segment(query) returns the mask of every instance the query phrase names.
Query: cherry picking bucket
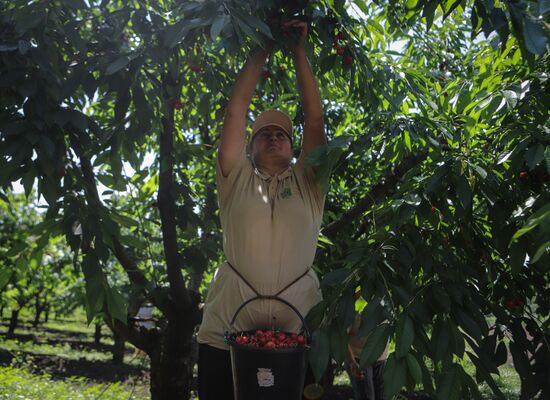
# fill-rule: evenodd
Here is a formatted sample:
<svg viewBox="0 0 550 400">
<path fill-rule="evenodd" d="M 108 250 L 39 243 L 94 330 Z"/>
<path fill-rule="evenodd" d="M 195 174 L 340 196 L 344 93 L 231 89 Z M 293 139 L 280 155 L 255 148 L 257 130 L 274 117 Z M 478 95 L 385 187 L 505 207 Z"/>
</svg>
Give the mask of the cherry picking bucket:
<svg viewBox="0 0 550 400">
<path fill-rule="evenodd" d="M 305 378 L 308 346 L 301 346 L 282 348 L 270 348 L 256 347 L 244 344 L 240 344 L 235 340 L 237 335 L 252 335 L 256 330 L 242 332 L 225 332 L 225 338 L 230 347 L 231 360 L 235 400 L 301 400 Z M 309 341 L 309 336 L 304 319 L 297 309 L 290 303 L 276 296 L 256 296 L 243 303 L 236 311 L 231 322 L 232 327 L 238 314 L 246 305 L 252 301 L 260 299 L 272 299 L 284 303 L 296 313 L 302 322 L 306 335 L 306 345 Z M 287 335 L 291 333 L 283 332 Z"/>
</svg>

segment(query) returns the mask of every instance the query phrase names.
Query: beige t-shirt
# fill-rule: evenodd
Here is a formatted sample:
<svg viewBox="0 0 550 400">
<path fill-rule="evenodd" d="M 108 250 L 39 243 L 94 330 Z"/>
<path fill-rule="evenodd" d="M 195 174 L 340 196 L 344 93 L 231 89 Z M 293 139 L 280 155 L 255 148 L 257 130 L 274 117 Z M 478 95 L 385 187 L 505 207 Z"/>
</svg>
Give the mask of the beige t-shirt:
<svg viewBox="0 0 550 400">
<path fill-rule="evenodd" d="M 275 294 L 310 268 L 314 258 L 322 217 L 325 196 L 321 188 L 314 180 L 313 170 L 304 167 L 300 161 L 277 176 L 265 175 L 253 167 L 244 150 L 240 159 L 228 176 L 224 178 L 218 162 L 217 167 L 217 183 L 221 224 L 223 232 L 223 249 L 228 262 L 262 295 Z M 203 319 L 197 336 L 198 342 L 228 350 L 228 345 L 224 342 L 223 334 L 229 327 L 231 319 L 241 304 L 256 295 L 251 288 L 224 262 L 218 268 L 210 285 L 204 307 Z M 295 313 L 287 306 L 275 300 L 254 300 L 241 310 L 234 324 L 234 329 L 238 331 L 272 327 L 293 332 L 300 330 L 302 323 Z M 314 305 L 322 299 L 319 282 L 314 270 L 310 269 L 307 274 L 279 295 L 298 309 L 304 317 Z"/>
</svg>

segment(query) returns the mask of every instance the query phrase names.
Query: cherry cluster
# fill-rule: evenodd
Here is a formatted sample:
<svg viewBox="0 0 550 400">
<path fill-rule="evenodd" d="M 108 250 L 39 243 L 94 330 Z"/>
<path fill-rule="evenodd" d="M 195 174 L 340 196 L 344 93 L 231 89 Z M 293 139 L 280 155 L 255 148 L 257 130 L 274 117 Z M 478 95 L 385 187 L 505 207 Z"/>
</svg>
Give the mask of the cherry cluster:
<svg viewBox="0 0 550 400">
<path fill-rule="evenodd" d="M 173 99 L 169 99 L 167 102 L 168 107 L 176 110 L 180 110 L 184 107 L 185 103 L 178 99 L 177 99 L 171 98 Z"/>
<path fill-rule="evenodd" d="M 333 47 L 338 55 L 342 57 L 342 60 L 345 65 L 351 65 L 353 62 L 353 58 L 347 44 L 342 45 L 342 42 L 346 39 L 346 35 L 344 31 L 340 31 L 334 36 L 333 43 Z"/>
<path fill-rule="evenodd" d="M 302 346 L 306 346 L 306 339 L 304 335 L 292 333 L 287 333 L 275 330 L 261 330 L 259 329 L 254 332 L 246 332 L 238 334 L 232 334 L 229 339 L 240 345 L 265 348 L 269 349 L 282 348 L 293 348 Z"/>
</svg>

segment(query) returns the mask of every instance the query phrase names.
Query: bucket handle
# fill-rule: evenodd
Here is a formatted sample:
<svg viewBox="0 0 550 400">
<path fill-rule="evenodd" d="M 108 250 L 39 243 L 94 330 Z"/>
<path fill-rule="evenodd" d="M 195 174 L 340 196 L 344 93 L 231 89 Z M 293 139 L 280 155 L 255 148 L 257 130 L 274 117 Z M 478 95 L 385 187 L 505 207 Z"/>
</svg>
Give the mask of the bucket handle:
<svg viewBox="0 0 550 400">
<path fill-rule="evenodd" d="M 238 315 L 243 308 L 249 303 L 255 300 L 276 300 L 286 305 L 294 311 L 297 315 L 301 321 L 307 338 L 310 339 L 310 334 L 308 329 L 304 318 L 294 305 L 289 302 L 277 296 L 273 295 L 258 295 L 247 300 L 239 306 L 234 315 L 230 323 L 231 328 L 234 330 L 234 323 Z"/>
</svg>

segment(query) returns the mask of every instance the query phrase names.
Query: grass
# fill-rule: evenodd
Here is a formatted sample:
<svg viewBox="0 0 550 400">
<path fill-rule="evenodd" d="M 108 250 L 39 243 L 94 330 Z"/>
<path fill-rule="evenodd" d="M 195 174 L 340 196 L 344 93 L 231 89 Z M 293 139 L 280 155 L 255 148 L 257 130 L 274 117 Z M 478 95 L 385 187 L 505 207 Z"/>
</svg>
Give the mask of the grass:
<svg viewBox="0 0 550 400">
<path fill-rule="evenodd" d="M 25 341 L 20 341 L 16 339 L 11 340 L 0 340 L 0 347 L 13 353 L 20 352 L 60 357 L 73 360 L 84 359 L 90 361 L 110 361 L 113 356 L 109 353 L 86 350 L 74 349 L 67 343 L 53 345 L 49 344 L 36 343 Z"/>
<path fill-rule="evenodd" d="M 105 384 L 94 384 L 80 378 L 70 378 L 63 381 L 57 381 L 47 374 L 32 374 L 22 368 L 8 367 L 0 367 L 0 399 L 51 400 L 96 400 L 100 399 L 105 400 L 143 400 L 151 398 L 147 392 L 147 388 L 135 386 L 131 387 L 127 385 L 119 383 Z"/>
<path fill-rule="evenodd" d="M 496 384 L 503 393 L 507 400 L 519 400 L 520 396 L 520 385 L 521 385 L 519 376 L 515 369 L 509 365 L 506 364 L 499 367 L 499 375 L 492 375 L 493 378 Z M 479 389 L 483 399 L 495 399 L 497 398 L 490 387 L 485 383 L 479 384 Z M 465 362 L 463 365 L 464 369 L 469 375 L 474 376 L 475 374 L 475 366 L 470 362 Z"/>
<path fill-rule="evenodd" d="M 35 328 L 30 324 L 30 320 L 22 319 L 15 332 L 17 337 L 5 340 L 6 326 L 0 326 L 0 348 L 15 353 L 25 353 L 48 356 L 55 356 L 73 360 L 102 361 L 107 362 L 112 359 L 112 353 L 94 349 L 94 325 L 88 326 L 84 318 L 73 320 L 51 320 Z M 139 357 L 134 357 L 127 354 L 124 359 L 127 364 L 140 367 L 148 367 L 149 361 Z M 110 332 L 106 334 L 107 328 L 103 326 L 102 330 L 101 345 L 112 346 L 113 342 Z M 132 345 L 126 342 L 127 353 L 133 353 L 136 348 Z M 29 336 L 29 340 L 21 340 L 17 338 Z"/>
</svg>

